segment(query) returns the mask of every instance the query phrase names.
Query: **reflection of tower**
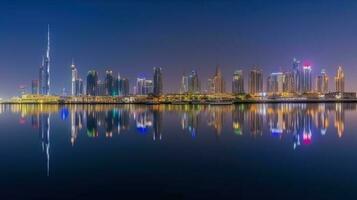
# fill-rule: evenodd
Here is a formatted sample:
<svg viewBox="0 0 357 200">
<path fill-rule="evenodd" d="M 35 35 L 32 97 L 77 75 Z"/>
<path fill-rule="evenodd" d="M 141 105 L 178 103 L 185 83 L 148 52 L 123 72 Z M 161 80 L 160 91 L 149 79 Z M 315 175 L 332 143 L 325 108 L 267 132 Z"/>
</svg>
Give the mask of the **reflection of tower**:
<svg viewBox="0 0 357 200">
<path fill-rule="evenodd" d="M 141 134 L 145 134 L 147 132 L 148 128 L 152 126 L 153 123 L 152 120 L 151 116 L 149 115 L 149 111 L 143 111 L 145 112 L 138 113 L 136 120 L 136 125 L 137 129 Z"/>
<path fill-rule="evenodd" d="M 232 112 L 232 117 L 234 133 L 238 135 L 242 135 L 243 133 L 244 114 L 244 106 L 242 103 L 241 105 L 235 106 L 233 111 Z"/>
<path fill-rule="evenodd" d="M 217 137 L 218 136 L 221 135 L 223 124 L 223 110 L 221 109 L 215 109 L 217 110 L 213 110 L 210 114 L 211 114 L 210 117 L 208 124 L 211 126 L 213 126 L 216 132 Z"/>
<path fill-rule="evenodd" d="M 334 123 L 336 128 L 337 128 L 338 137 L 342 137 L 344 130 L 344 111 L 343 104 L 339 103 L 336 104 L 335 112 L 336 110 L 335 119 L 335 123 Z"/>
<path fill-rule="evenodd" d="M 72 111 L 71 112 L 71 142 L 72 146 L 73 146 L 77 138 L 79 131 L 82 127 L 83 119 L 83 117 L 81 113 L 74 110 Z"/>
<path fill-rule="evenodd" d="M 50 114 L 44 113 L 42 114 L 41 112 L 39 119 L 39 131 L 40 137 L 42 144 L 42 149 L 45 154 L 46 158 L 46 162 L 47 176 L 49 176 L 49 172 L 50 172 L 49 168 L 50 164 Z"/>
<path fill-rule="evenodd" d="M 120 110 L 118 114 L 119 114 L 118 117 L 118 132 L 119 134 L 122 130 L 126 131 L 124 130 L 129 130 L 129 123 L 130 117 L 129 119 L 130 114 L 129 116 L 129 111 L 127 110 Z"/>
<path fill-rule="evenodd" d="M 321 135 L 325 135 L 328 127 L 329 126 L 328 111 L 325 106 L 327 106 L 324 104 L 319 104 L 318 107 L 317 112 L 315 114 L 315 120 L 317 128 L 320 130 Z"/>
<path fill-rule="evenodd" d="M 304 113 L 303 120 L 303 143 L 307 145 L 310 144 L 311 144 L 312 140 L 312 134 L 311 130 L 312 122 L 312 117 L 311 113 L 308 112 L 308 109 L 307 112 Z"/>
<path fill-rule="evenodd" d="M 262 114 L 259 113 L 259 108 L 263 105 L 251 105 L 250 108 L 250 112 L 248 112 L 248 118 L 250 127 L 251 135 L 252 133 L 255 137 L 257 134 L 261 135 L 262 133 L 263 118 Z"/>
<path fill-rule="evenodd" d="M 195 137 L 197 133 L 198 122 L 199 118 L 198 116 L 198 112 L 191 110 L 193 111 L 183 113 L 183 114 L 181 118 L 181 126 L 183 130 L 188 130 L 192 137 Z"/>
<path fill-rule="evenodd" d="M 113 110 L 109 110 L 104 114 L 106 114 L 105 117 L 105 123 L 106 137 L 112 137 L 113 133 L 113 121 L 114 123 L 113 116 Z"/>
<path fill-rule="evenodd" d="M 94 137 L 98 136 L 97 127 L 97 117 L 95 112 L 93 111 L 88 111 L 87 118 L 87 133 L 88 137 Z"/>
<path fill-rule="evenodd" d="M 157 110 L 154 110 L 153 113 L 153 124 L 154 122 L 153 127 L 153 140 L 156 140 L 158 138 L 160 141 L 162 138 L 162 115 L 161 111 Z"/>
</svg>

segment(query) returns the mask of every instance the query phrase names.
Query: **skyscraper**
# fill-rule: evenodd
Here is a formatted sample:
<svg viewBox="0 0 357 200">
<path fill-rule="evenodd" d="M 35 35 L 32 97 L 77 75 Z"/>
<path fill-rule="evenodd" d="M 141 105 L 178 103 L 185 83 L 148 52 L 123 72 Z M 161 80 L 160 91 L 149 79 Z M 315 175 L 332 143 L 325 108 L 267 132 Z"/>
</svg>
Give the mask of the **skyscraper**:
<svg viewBox="0 0 357 200">
<path fill-rule="evenodd" d="M 144 78 L 137 78 L 137 82 L 136 89 L 137 95 L 145 95 L 152 94 L 153 92 L 153 81 L 151 80 L 147 80 Z"/>
<path fill-rule="evenodd" d="M 162 95 L 163 86 L 162 73 L 162 68 L 158 67 L 154 67 L 153 84 L 153 93 L 155 96 L 159 96 Z"/>
<path fill-rule="evenodd" d="M 42 64 L 40 68 L 39 76 L 40 92 L 43 95 L 49 95 L 50 93 L 50 29 L 48 24 L 47 44 L 47 47 L 46 54 L 43 58 L 43 60 Z"/>
<path fill-rule="evenodd" d="M 263 75 L 261 70 L 259 69 L 254 69 L 250 71 L 248 86 L 249 86 L 249 93 L 254 95 L 255 94 L 264 92 L 263 91 Z"/>
<path fill-rule="evenodd" d="M 312 92 L 312 69 L 310 65 L 304 65 L 303 67 L 302 80 L 301 78 L 302 82 L 301 80 L 302 87 L 302 91 L 303 93 L 307 93 Z"/>
<path fill-rule="evenodd" d="M 32 85 L 31 83 L 32 88 L 31 86 L 32 90 L 32 94 L 34 94 L 38 95 L 39 93 L 39 80 L 32 80 Z"/>
<path fill-rule="evenodd" d="M 78 78 L 78 72 L 73 60 L 72 59 L 71 70 L 72 77 L 71 82 L 71 92 L 72 96 L 76 96 L 76 81 Z"/>
<path fill-rule="evenodd" d="M 105 87 L 105 93 L 103 93 L 107 96 L 112 96 L 114 91 L 113 89 L 114 83 L 113 73 L 112 70 L 106 70 L 105 83 L 104 81 Z"/>
<path fill-rule="evenodd" d="M 189 91 L 189 77 L 185 74 L 183 74 L 181 81 L 180 93 L 188 93 Z"/>
<path fill-rule="evenodd" d="M 126 78 L 125 78 L 118 76 L 118 95 L 121 96 L 125 96 L 129 95 L 129 80 Z"/>
<path fill-rule="evenodd" d="M 267 81 L 267 92 L 273 94 L 280 94 L 284 92 L 284 74 L 282 72 L 278 72 L 276 73 L 272 73 L 268 76 Z"/>
<path fill-rule="evenodd" d="M 98 85 L 98 75 L 96 71 L 94 70 L 92 70 L 88 72 L 87 77 L 87 82 L 86 91 L 87 95 L 91 96 L 95 96 L 97 95 Z"/>
<path fill-rule="evenodd" d="M 316 90 L 318 93 L 322 93 L 323 94 L 328 92 L 328 76 L 325 70 L 323 68 L 321 71 L 321 74 L 318 75 L 316 81 Z"/>
<path fill-rule="evenodd" d="M 244 77 L 243 72 L 242 70 L 238 70 L 234 72 L 232 83 L 232 93 L 235 94 L 243 94 L 244 92 Z"/>
<path fill-rule="evenodd" d="M 340 93 L 344 92 L 345 83 L 344 72 L 342 68 L 342 66 L 339 66 L 337 70 L 337 73 L 335 78 L 336 92 L 340 92 Z"/>
<path fill-rule="evenodd" d="M 299 93 L 301 92 L 301 76 L 300 61 L 295 58 L 293 60 L 293 66 L 292 73 L 293 79 L 292 92 Z"/>
<path fill-rule="evenodd" d="M 188 89 L 189 93 L 199 93 L 200 91 L 200 83 L 199 81 L 197 72 L 194 69 L 189 76 L 188 79 Z"/>
<path fill-rule="evenodd" d="M 224 93 L 225 91 L 225 85 L 223 77 L 220 69 L 218 65 L 216 68 L 216 71 L 214 77 L 213 75 L 212 82 L 213 86 L 212 90 L 213 88 L 213 93 Z"/>
</svg>

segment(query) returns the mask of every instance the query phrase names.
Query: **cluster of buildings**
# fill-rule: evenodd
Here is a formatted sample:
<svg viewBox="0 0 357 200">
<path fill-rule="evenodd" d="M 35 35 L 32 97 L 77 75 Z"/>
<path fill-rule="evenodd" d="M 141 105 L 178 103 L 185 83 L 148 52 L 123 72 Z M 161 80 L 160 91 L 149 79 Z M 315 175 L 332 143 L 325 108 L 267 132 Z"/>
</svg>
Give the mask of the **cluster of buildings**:
<svg viewBox="0 0 357 200">
<path fill-rule="evenodd" d="M 313 78 L 311 65 L 307 64 L 302 65 L 300 61 L 294 58 L 292 64 L 291 70 L 270 73 L 264 81 L 263 70 L 256 66 L 248 72 L 248 91 L 245 90 L 245 83 L 243 70 L 236 70 L 233 75 L 232 82 L 232 95 L 248 94 L 253 97 L 260 97 L 264 96 L 273 97 L 293 97 L 298 96 L 321 95 L 334 97 L 340 95 L 342 99 L 345 95 L 345 79 L 344 72 L 341 66 L 338 67 L 337 72 L 334 78 L 335 84 L 335 91 L 329 90 L 329 76 L 324 68 L 317 76 Z M 152 79 L 147 79 L 144 77 L 138 77 L 131 93 L 128 79 L 119 75 L 115 76 L 112 70 L 106 70 L 103 82 L 99 79 L 98 71 L 90 70 L 87 74 L 86 83 L 80 78 L 77 67 L 72 60 L 71 69 L 72 76 L 71 81 L 71 96 L 111 96 L 146 95 L 161 96 L 163 93 L 163 81 L 162 68 L 154 66 Z M 180 94 L 227 94 L 225 88 L 226 84 L 219 66 L 217 66 L 214 74 L 208 80 L 203 90 L 196 70 L 191 71 L 191 73 L 183 75 L 181 79 Z M 47 47 L 46 52 L 41 66 L 39 72 L 39 78 L 32 81 L 32 94 L 43 95 L 47 96 L 50 95 L 50 32 L 48 26 Z"/>
</svg>

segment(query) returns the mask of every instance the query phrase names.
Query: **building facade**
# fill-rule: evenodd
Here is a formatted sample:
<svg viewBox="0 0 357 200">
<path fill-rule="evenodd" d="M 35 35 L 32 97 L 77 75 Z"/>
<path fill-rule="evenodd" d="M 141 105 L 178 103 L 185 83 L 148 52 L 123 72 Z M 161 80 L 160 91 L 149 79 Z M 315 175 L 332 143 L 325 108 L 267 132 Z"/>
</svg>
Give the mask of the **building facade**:
<svg viewBox="0 0 357 200">
<path fill-rule="evenodd" d="M 233 75 L 232 86 L 232 93 L 235 94 L 243 94 L 245 92 L 244 89 L 244 75 L 242 70 L 238 70 L 236 71 L 235 71 Z"/>
<path fill-rule="evenodd" d="M 254 69 L 250 71 L 249 78 L 248 86 L 249 88 L 249 93 L 254 95 L 263 92 L 263 75 L 262 70 L 258 69 Z"/>
</svg>

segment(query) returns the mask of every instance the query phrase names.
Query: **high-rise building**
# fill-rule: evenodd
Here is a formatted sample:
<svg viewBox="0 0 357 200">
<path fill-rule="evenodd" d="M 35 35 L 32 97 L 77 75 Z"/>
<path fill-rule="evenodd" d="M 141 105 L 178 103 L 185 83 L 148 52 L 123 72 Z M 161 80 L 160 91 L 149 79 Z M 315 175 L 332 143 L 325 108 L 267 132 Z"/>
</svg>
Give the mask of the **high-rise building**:
<svg viewBox="0 0 357 200">
<path fill-rule="evenodd" d="M 162 71 L 162 68 L 158 67 L 154 67 L 153 84 L 153 93 L 155 96 L 159 96 L 162 95 L 163 89 Z"/>
<path fill-rule="evenodd" d="M 114 82 L 113 74 L 112 70 L 106 70 L 105 83 L 104 81 L 105 87 L 105 93 L 103 93 L 107 96 L 113 96 L 114 94 L 114 88 L 113 90 Z"/>
<path fill-rule="evenodd" d="M 189 91 L 189 77 L 187 75 L 183 74 L 181 81 L 181 84 L 180 93 L 188 93 Z"/>
<path fill-rule="evenodd" d="M 336 92 L 340 92 L 341 93 L 345 91 L 345 81 L 344 72 L 341 66 L 339 66 L 337 70 L 337 73 L 335 77 Z"/>
<path fill-rule="evenodd" d="M 151 80 L 147 80 L 144 78 L 137 78 L 136 90 L 138 96 L 139 95 L 145 95 L 152 94 L 153 92 L 153 81 Z"/>
<path fill-rule="evenodd" d="M 75 82 L 75 91 L 74 96 L 79 96 L 84 94 L 83 80 L 81 79 L 77 79 Z"/>
<path fill-rule="evenodd" d="M 97 95 L 98 85 L 98 75 L 96 71 L 92 70 L 88 72 L 87 77 L 86 91 L 87 95 L 91 96 L 95 96 Z"/>
<path fill-rule="evenodd" d="M 276 72 L 278 73 L 272 73 L 268 76 L 267 81 L 267 92 L 271 94 L 280 94 L 284 92 L 284 82 L 285 76 L 284 78 L 284 73 L 280 72 Z"/>
<path fill-rule="evenodd" d="M 234 72 L 232 83 L 232 93 L 235 94 L 243 94 L 244 92 L 244 77 L 243 72 L 242 70 L 238 70 Z"/>
<path fill-rule="evenodd" d="M 294 83 L 295 79 L 294 78 L 294 72 L 284 72 L 284 79 L 283 88 L 283 92 L 289 93 L 293 93 L 297 91 L 295 91 Z"/>
<path fill-rule="evenodd" d="M 262 93 L 263 91 L 263 75 L 261 70 L 259 69 L 254 69 L 250 71 L 248 86 L 249 88 L 249 93 L 254 95 L 255 94 Z"/>
<path fill-rule="evenodd" d="M 188 79 L 188 89 L 189 93 L 200 93 L 200 83 L 199 81 L 197 72 L 194 69 L 189 76 Z"/>
<path fill-rule="evenodd" d="M 119 96 L 128 96 L 129 94 L 129 80 L 126 78 L 120 77 L 118 78 L 119 82 L 119 90 L 118 92 Z"/>
<path fill-rule="evenodd" d="M 316 91 L 319 93 L 323 93 L 323 94 L 328 92 L 328 76 L 325 70 L 323 68 L 321 71 L 321 74 L 318 75 L 316 81 Z"/>
<path fill-rule="evenodd" d="M 213 75 L 212 82 L 212 87 L 213 93 L 224 93 L 225 91 L 225 85 L 223 77 L 220 69 L 218 65 L 216 68 L 216 71 L 214 77 Z"/>
<path fill-rule="evenodd" d="M 76 82 L 78 78 L 78 72 L 76 67 L 72 59 L 71 69 L 71 73 L 72 77 L 71 82 L 71 92 L 72 96 L 75 96 L 77 92 L 76 91 Z"/>
<path fill-rule="evenodd" d="M 48 25 L 47 42 L 47 47 L 45 56 L 43 58 L 42 64 L 40 68 L 39 75 L 40 93 L 43 95 L 49 95 L 50 93 L 50 30 Z"/>
<path fill-rule="evenodd" d="M 299 93 L 301 92 L 301 76 L 300 61 L 295 58 L 293 60 L 293 66 L 292 73 L 293 79 L 292 92 Z"/>
<path fill-rule="evenodd" d="M 39 80 L 32 80 L 32 84 L 30 85 L 32 85 L 31 89 L 32 87 L 32 94 L 34 94 L 38 95 L 40 91 L 39 90 Z"/>
<path fill-rule="evenodd" d="M 106 83 L 99 80 L 97 84 L 97 88 L 96 95 L 99 96 L 106 96 L 107 94 L 107 92 Z"/>
<path fill-rule="evenodd" d="M 303 68 L 301 83 L 302 85 L 302 93 L 307 93 L 312 92 L 312 69 L 310 65 L 304 65 Z"/>
</svg>

